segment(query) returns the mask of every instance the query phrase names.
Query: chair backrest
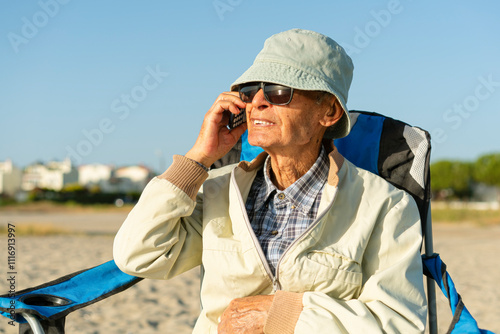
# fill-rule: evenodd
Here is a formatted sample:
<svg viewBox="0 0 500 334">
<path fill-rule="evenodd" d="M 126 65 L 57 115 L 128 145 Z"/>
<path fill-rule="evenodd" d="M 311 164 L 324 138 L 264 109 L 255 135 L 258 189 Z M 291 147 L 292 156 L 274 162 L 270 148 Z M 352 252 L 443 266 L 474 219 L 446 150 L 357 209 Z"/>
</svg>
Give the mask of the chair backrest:
<svg viewBox="0 0 500 334">
<path fill-rule="evenodd" d="M 335 145 L 343 156 L 357 166 L 379 175 L 395 186 L 408 192 L 415 200 L 419 209 L 422 225 L 422 230 L 425 231 L 428 216 L 429 204 L 431 196 L 430 185 L 430 156 L 431 146 L 429 133 L 422 129 L 380 114 L 361 111 L 350 111 L 352 127 L 351 132 L 347 137 L 336 140 Z"/>
</svg>

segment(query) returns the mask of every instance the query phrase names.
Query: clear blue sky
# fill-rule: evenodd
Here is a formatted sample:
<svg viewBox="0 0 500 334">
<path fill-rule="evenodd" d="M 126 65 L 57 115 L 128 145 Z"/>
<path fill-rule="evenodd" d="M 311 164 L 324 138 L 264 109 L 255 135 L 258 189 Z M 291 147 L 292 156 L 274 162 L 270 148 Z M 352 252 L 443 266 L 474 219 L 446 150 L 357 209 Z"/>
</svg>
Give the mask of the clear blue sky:
<svg viewBox="0 0 500 334">
<path fill-rule="evenodd" d="M 221 0 L 185 1 L 116 1 L 42 0 L 4 2 L 0 14 L 0 113 L 1 117 L 0 161 L 10 158 L 21 168 L 35 161 L 61 160 L 70 154 L 76 163 L 146 164 L 156 170 L 170 163 L 172 154 L 184 154 L 194 143 L 204 115 L 219 93 L 225 90 L 252 62 L 266 38 L 275 33 L 292 28 L 310 29 L 328 35 L 344 46 L 353 58 L 355 70 L 348 103 L 348 108 L 379 112 L 421 127 L 434 134 L 432 161 L 443 159 L 474 160 L 482 154 L 500 151 L 500 84 L 499 1 L 482 1 L 280 1 Z"/>
</svg>

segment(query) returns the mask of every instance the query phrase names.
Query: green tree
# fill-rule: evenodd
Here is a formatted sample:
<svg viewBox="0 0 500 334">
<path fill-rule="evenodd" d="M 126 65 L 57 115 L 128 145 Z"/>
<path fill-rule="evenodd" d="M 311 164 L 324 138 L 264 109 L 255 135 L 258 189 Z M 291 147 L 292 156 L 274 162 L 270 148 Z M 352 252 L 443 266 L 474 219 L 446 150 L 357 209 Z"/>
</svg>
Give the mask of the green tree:
<svg viewBox="0 0 500 334">
<path fill-rule="evenodd" d="M 434 193 L 440 193 L 444 191 L 451 192 L 451 196 L 461 198 L 461 199 L 470 197 L 471 193 L 472 169 L 472 164 L 467 162 L 443 160 L 432 164 L 430 168 L 431 174 L 431 188 Z"/>
<path fill-rule="evenodd" d="M 479 157 L 473 166 L 473 175 L 475 181 L 494 186 L 500 187 L 500 152 L 495 154 L 490 154 Z"/>
</svg>

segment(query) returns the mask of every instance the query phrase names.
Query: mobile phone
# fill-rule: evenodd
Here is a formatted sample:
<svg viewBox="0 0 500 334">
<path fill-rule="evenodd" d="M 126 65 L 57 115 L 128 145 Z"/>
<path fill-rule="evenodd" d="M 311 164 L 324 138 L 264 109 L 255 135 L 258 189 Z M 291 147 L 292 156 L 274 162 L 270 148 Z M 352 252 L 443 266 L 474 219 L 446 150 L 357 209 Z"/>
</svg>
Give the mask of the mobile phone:
<svg viewBox="0 0 500 334">
<path fill-rule="evenodd" d="M 240 113 L 236 115 L 232 113 L 230 113 L 230 118 L 228 126 L 229 130 L 231 130 L 246 122 L 246 108 L 240 108 Z"/>
</svg>

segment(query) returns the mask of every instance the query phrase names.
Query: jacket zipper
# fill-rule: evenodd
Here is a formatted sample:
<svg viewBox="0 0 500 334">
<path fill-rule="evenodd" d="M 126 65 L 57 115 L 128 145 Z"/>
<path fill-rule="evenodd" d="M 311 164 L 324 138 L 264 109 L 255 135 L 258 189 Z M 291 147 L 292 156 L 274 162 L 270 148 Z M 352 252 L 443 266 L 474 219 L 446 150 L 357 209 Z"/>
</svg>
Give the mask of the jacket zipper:
<svg viewBox="0 0 500 334">
<path fill-rule="evenodd" d="M 271 279 L 273 283 L 273 289 L 272 293 L 274 294 L 277 290 L 281 290 L 281 285 L 279 281 L 279 268 L 281 261 L 290 249 L 304 237 L 309 231 L 313 229 L 326 214 L 330 209 L 335 201 L 338 189 L 338 187 L 335 191 L 334 198 L 328 206 L 312 224 L 296 239 L 287 247 L 279 259 L 276 268 L 276 275 L 273 275 L 266 257 L 249 221 L 249 220 L 243 200 L 242 196 L 236 181 L 234 171 L 233 172 L 231 178 L 238 191 L 237 192 L 239 202 L 241 207 L 244 214 L 244 219 L 248 230 L 253 242 L 256 249 L 268 275 Z"/>
<path fill-rule="evenodd" d="M 257 238 L 250 223 L 246 210 L 242 196 L 235 178 L 234 170 L 233 172 L 231 178 L 238 191 L 237 192 L 238 198 L 242 211 L 244 214 L 244 220 L 255 247 L 257 251 L 267 273 L 273 283 L 273 295 L 277 289 L 279 284 L 276 278 L 273 274 L 271 270 L 268 262 Z"/>
</svg>

